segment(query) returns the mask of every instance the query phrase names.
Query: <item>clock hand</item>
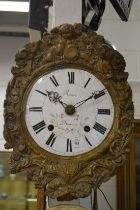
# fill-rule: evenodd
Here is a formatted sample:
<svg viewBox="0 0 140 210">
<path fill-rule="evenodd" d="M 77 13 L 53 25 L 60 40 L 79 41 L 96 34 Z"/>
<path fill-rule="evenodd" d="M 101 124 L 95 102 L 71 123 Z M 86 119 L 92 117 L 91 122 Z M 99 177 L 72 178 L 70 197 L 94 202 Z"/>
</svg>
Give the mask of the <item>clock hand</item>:
<svg viewBox="0 0 140 210">
<path fill-rule="evenodd" d="M 93 94 L 86 99 L 79 102 L 74 105 L 75 108 L 77 108 L 82 105 L 89 100 L 93 98 L 95 98 L 96 99 L 99 94 L 103 93 L 105 89 L 104 89 L 100 91 L 94 91 L 96 92 L 92 93 Z"/>
<path fill-rule="evenodd" d="M 77 108 L 83 104 L 87 101 L 93 98 L 94 97 L 93 93 L 91 96 L 86 99 L 79 102 L 74 105 L 75 108 Z"/>
<path fill-rule="evenodd" d="M 48 95 L 50 101 L 55 103 L 59 102 L 64 108 L 68 105 L 62 101 L 61 98 L 63 97 L 59 96 L 59 93 L 57 92 L 49 91 L 45 91 L 49 94 Z"/>
<path fill-rule="evenodd" d="M 61 98 L 60 96 L 58 101 L 65 109 L 67 106 L 68 105 L 60 100 Z"/>
<path fill-rule="evenodd" d="M 103 92 L 107 89 L 105 87 L 103 90 L 97 91 L 94 92 L 94 99 L 97 99 L 102 96 L 105 95 L 105 92 Z"/>
<path fill-rule="evenodd" d="M 58 93 L 57 92 L 49 91 L 45 91 L 49 94 L 48 95 L 50 101 L 55 103 L 58 102 L 59 97 L 60 97 Z"/>
</svg>

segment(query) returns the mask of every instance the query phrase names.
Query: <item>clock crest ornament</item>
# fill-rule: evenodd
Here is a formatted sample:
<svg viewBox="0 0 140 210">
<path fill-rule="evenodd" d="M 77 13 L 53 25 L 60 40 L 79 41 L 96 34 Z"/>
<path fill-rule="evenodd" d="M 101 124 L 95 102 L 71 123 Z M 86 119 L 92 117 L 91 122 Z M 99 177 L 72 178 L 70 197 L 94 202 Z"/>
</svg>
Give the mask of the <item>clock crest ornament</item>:
<svg viewBox="0 0 140 210">
<path fill-rule="evenodd" d="M 4 104 L 4 136 L 6 140 L 5 149 L 14 148 L 10 159 L 11 169 L 11 173 L 16 173 L 25 170 L 30 180 L 34 181 L 37 188 L 46 187 L 46 194 L 51 198 L 61 200 L 70 200 L 78 198 L 86 197 L 90 194 L 92 189 L 98 188 L 102 183 L 107 181 L 111 176 L 115 174 L 117 167 L 123 164 L 126 159 L 126 155 L 129 151 L 128 146 L 133 133 L 133 117 L 134 113 L 131 88 L 127 82 L 128 74 L 125 70 L 125 61 L 121 54 L 112 48 L 104 38 L 81 24 L 69 25 L 71 24 L 65 24 L 51 30 L 51 32 L 44 34 L 43 39 L 37 42 L 27 44 L 23 49 L 16 54 L 16 66 L 12 67 L 13 78 L 9 83 L 7 89 L 6 98 Z"/>
</svg>

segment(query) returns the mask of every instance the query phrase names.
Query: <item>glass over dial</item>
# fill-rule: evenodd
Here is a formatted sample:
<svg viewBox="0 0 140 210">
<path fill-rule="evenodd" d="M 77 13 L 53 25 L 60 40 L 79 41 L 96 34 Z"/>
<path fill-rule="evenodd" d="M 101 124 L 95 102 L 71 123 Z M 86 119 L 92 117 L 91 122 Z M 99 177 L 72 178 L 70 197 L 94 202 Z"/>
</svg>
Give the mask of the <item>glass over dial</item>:
<svg viewBox="0 0 140 210">
<path fill-rule="evenodd" d="M 51 153 L 62 156 L 76 156 L 91 151 L 102 143 L 112 128 L 114 117 L 114 107 L 112 99 L 108 91 L 101 81 L 99 80 L 93 75 L 86 71 L 78 69 L 66 68 L 53 71 L 46 74 L 41 77 L 33 84 L 27 97 L 26 105 L 25 118 L 26 125 L 29 133 L 38 146 Z"/>
</svg>

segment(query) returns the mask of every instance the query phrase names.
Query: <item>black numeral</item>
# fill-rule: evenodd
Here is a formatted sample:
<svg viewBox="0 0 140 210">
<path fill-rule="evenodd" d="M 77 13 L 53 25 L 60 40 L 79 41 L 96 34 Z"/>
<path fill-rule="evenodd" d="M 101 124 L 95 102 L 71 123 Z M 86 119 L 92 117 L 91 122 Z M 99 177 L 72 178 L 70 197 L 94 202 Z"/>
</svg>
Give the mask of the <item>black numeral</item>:
<svg viewBox="0 0 140 210">
<path fill-rule="evenodd" d="M 74 84 L 74 72 L 68 72 L 69 84 Z"/>
<path fill-rule="evenodd" d="M 104 135 L 107 129 L 108 128 L 106 128 L 100 124 L 96 122 L 93 128 L 100 133 Z"/>
<path fill-rule="evenodd" d="M 59 86 L 59 85 L 54 75 L 51 77 L 50 78 L 50 79 L 52 82 L 56 87 Z"/>
<path fill-rule="evenodd" d="M 30 106 L 29 111 L 36 112 L 42 112 L 43 108 L 42 110 L 42 107 L 31 107 Z"/>
<path fill-rule="evenodd" d="M 101 91 L 100 90 L 98 94 L 97 92 L 94 96 L 95 99 L 97 99 L 101 97 L 106 94 L 104 90 Z"/>
<path fill-rule="evenodd" d="M 48 139 L 46 143 L 48 146 L 52 147 L 57 137 L 56 136 L 53 132 Z"/>
<path fill-rule="evenodd" d="M 90 142 L 86 136 L 85 135 L 85 139 L 90 146 L 92 146 L 91 142 Z"/>
<path fill-rule="evenodd" d="M 92 78 L 89 78 L 84 86 L 84 88 L 86 88 L 91 79 Z"/>
<path fill-rule="evenodd" d="M 37 125 L 32 126 L 34 131 L 35 131 L 37 135 L 38 133 L 46 128 L 46 125 L 44 121 L 42 121 L 36 124 Z"/>
<path fill-rule="evenodd" d="M 67 147 L 66 151 L 68 152 L 72 152 L 72 143 L 70 139 L 67 139 Z"/>
<path fill-rule="evenodd" d="M 98 114 L 109 115 L 110 115 L 111 112 L 110 109 L 98 109 Z"/>
<path fill-rule="evenodd" d="M 34 90 L 37 92 L 43 95 L 47 96 L 47 94 L 39 90 Z"/>
</svg>

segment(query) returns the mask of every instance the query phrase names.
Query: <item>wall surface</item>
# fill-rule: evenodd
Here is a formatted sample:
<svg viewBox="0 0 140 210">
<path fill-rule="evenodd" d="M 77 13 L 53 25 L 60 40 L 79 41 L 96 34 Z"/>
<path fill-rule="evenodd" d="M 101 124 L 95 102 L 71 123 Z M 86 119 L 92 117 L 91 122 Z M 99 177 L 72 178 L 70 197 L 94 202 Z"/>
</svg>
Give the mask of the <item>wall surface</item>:
<svg viewBox="0 0 140 210">
<path fill-rule="evenodd" d="M 123 22 L 119 17 L 112 6 L 110 2 L 111 1 L 107 1 L 106 8 L 103 18 L 103 20 L 99 29 L 98 33 L 103 35 L 106 39 L 112 43 L 120 53 L 124 56 L 126 63 L 126 69 L 129 73 L 129 82 L 132 88 L 133 92 L 133 98 L 135 109 L 135 118 L 140 119 L 140 105 L 139 107 L 140 101 L 140 40 L 140 1 L 138 0 L 134 0 L 133 3 L 132 8 L 128 22 Z"/>
<path fill-rule="evenodd" d="M 126 69 L 129 73 L 129 83 L 131 86 L 133 93 L 133 98 L 135 110 L 135 119 L 140 119 L 140 64 L 140 11 L 140 1 L 138 0 L 134 0 L 133 3 L 132 8 L 128 22 L 122 22 L 109 1 L 107 1 L 106 8 L 101 25 L 98 31 L 98 33 L 103 35 L 106 39 L 107 40 L 113 44 L 120 53 L 124 56 L 126 63 Z M 116 197 L 117 199 L 116 188 L 116 177 L 113 177 L 110 181 L 103 185 L 102 188 L 111 202 L 112 206 L 114 210 L 117 209 L 117 202 Z M 105 201 L 100 202 L 99 200 L 99 209 L 101 210 L 105 209 L 109 209 Z"/>
<path fill-rule="evenodd" d="M 15 65 L 14 59 L 16 52 L 24 46 L 29 40 L 28 38 L 16 37 L 8 37 L 0 36 L 0 151 L 3 151 L 4 149 L 3 127 L 3 104 L 5 96 L 6 88 L 7 85 L 12 76 L 11 72 L 11 68 L 14 64 Z"/>
</svg>

